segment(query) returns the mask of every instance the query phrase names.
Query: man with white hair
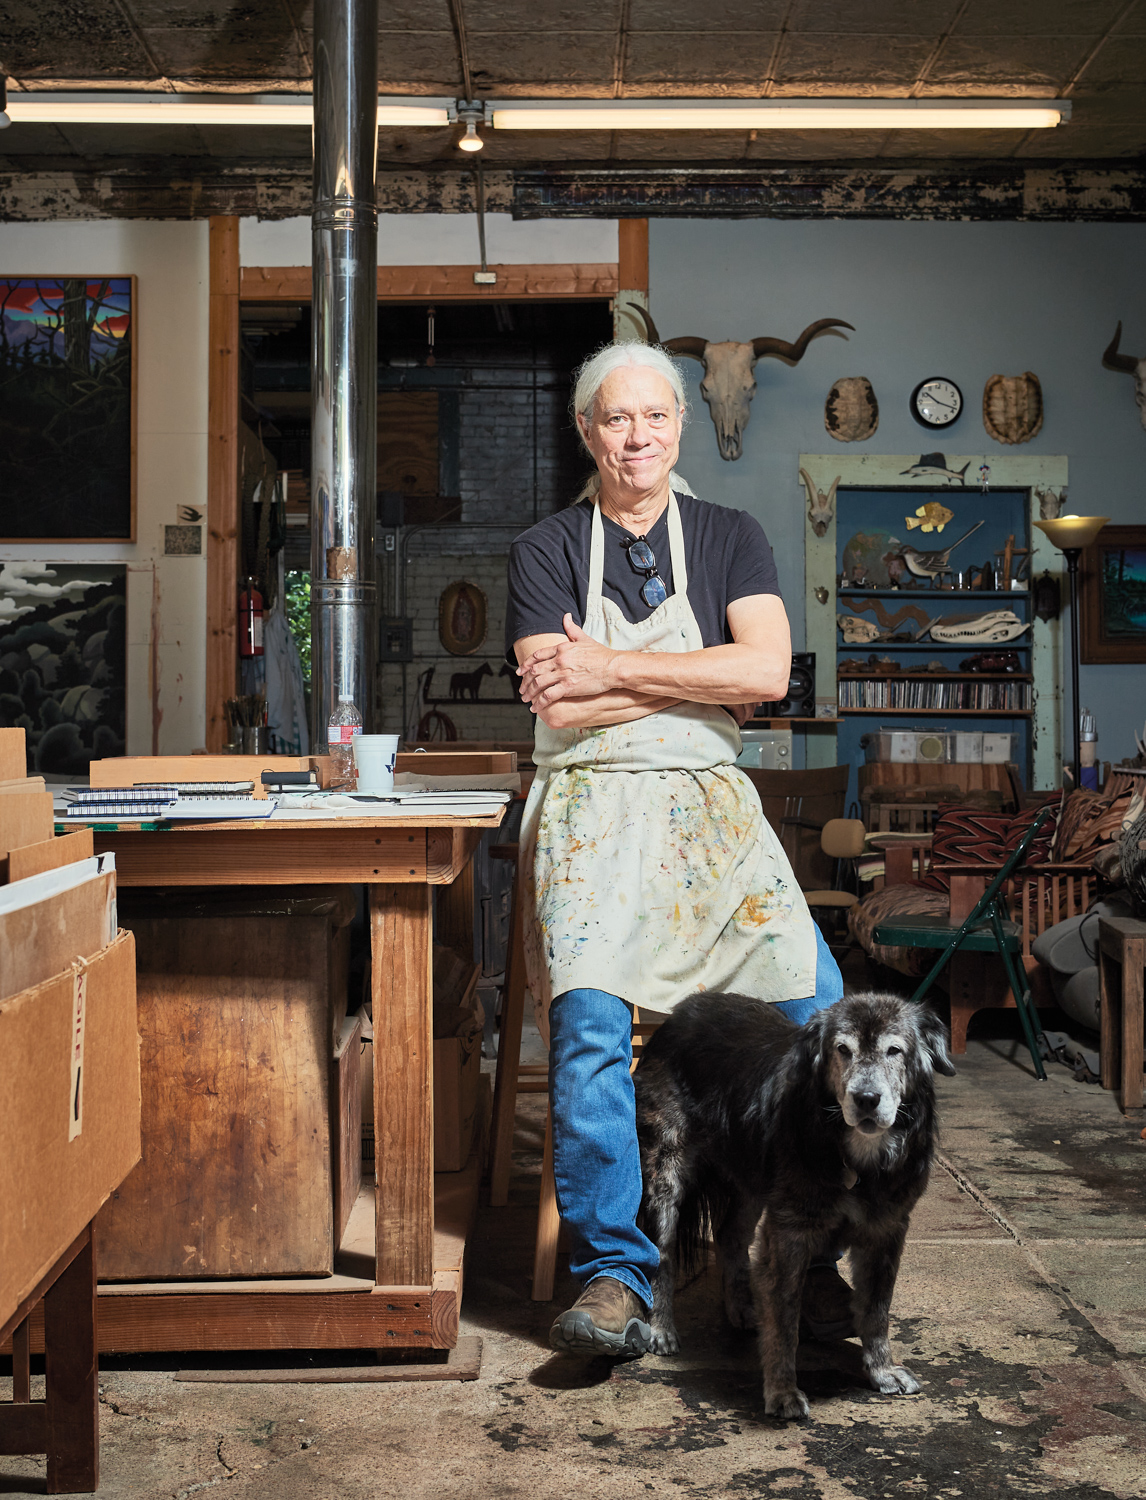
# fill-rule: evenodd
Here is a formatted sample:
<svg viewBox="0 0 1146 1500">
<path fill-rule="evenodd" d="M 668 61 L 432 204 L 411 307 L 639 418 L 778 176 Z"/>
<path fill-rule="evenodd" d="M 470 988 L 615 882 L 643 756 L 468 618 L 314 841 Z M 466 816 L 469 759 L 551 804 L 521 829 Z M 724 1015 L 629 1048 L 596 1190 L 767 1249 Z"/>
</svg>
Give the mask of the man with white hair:
<svg viewBox="0 0 1146 1500">
<path fill-rule="evenodd" d="M 582 440 L 598 469 L 578 502 L 518 537 L 510 557 L 507 643 L 520 672 L 522 697 L 537 715 L 534 782 L 522 822 L 520 878 L 526 903 L 525 960 L 541 1028 L 550 1038 L 550 1094 L 558 1207 L 572 1239 L 571 1270 L 585 1289 L 551 1329 L 550 1344 L 563 1352 L 636 1357 L 649 1347 L 648 1311 L 658 1252 L 636 1224 L 642 1184 L 631 1076 L 631 1006 L 661 1014 L 697 990 L 737 990 L 780 1005 L 797 1022 L 840 997 L 843 983 L 748 778 L 733 764 L 741 748 L 739 728 L 761 702 L 785 695 L 791 662 L 790 632 L 767 539 L 753 517 L 697 499 L 674 471 L 687 406 L 679 370 L 660 348 L 626 343 L 605 346 L 578 371 L 572 407 Z M 814 1333 L 846 1332 L 849 1289 L 829 1263 L 812 1270 L 805 1305 Z"/>
</svg>

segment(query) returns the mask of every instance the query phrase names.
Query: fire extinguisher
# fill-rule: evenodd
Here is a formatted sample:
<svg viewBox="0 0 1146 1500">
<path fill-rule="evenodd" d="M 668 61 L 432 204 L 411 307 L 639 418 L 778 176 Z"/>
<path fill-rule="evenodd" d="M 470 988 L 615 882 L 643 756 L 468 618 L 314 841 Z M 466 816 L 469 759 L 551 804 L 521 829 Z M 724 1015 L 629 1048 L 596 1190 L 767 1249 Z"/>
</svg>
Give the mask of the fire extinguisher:
<svg viewBox="0 0 1146 1500">
<path fill-rule="evenodd" d="M 243 657 L 256 657 L 264 654 L 263 637 L 263 598 L 256 586 L 254 577 L 248 577 L 239 597 L 239 654 Z"/>
</svg>

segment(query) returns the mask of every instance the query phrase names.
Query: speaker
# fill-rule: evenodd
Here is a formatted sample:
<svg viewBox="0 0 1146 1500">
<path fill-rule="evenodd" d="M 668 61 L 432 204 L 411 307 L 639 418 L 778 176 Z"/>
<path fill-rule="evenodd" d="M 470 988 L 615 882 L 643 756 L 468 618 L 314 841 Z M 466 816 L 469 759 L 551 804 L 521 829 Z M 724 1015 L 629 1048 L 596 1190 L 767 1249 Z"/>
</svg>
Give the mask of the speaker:
<svg viewBox="0 0 1146 1500">
<path fill-rule="evenodd" d="M 762 704 L 756 715 L 761 718 L 800 717 L 814 718 L 816 709 L 815 694 L 815 652 L 793 653 L 787 696 L 781 701 Z"/>
</svg>

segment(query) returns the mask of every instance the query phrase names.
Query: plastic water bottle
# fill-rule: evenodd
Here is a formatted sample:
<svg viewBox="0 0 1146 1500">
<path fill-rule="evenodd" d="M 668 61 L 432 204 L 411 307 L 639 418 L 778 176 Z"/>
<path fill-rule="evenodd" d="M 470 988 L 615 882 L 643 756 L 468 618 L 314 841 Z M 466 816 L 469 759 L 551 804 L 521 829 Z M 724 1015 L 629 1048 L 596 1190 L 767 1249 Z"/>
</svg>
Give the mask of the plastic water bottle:
<svg viewBox="0 0 1146 1500">
<path fill-rule="evenodd" d="M 338 787 L 354 786 L 355 772 L 353 758 L 353 738 L 362 733 L 363 723 L 362 718 L 350 695 L 339 695 L 337 706 L 329 717 L 327 729 L 328 754 L 331 760 L 331 785 Z"/>
</svg>

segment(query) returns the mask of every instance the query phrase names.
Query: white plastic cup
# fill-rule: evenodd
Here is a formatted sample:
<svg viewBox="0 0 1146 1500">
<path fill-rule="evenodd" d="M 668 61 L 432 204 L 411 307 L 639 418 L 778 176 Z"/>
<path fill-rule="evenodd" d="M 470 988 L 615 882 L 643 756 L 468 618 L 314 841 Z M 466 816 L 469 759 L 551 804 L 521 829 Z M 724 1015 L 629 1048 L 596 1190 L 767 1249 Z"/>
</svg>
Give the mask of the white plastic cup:
<svg viewBox="0 0 1146 1500">
<path fill-rule="evenodd" d="M 352 743 L 354 760 L 357 777 L 357 790 L 362 793 L 375 794 L 390 792 L 393 788 L 394 770 L 400 737 L 396 735 L 370 735 L 362 734 L 355 736 Z"/>
</svg>

